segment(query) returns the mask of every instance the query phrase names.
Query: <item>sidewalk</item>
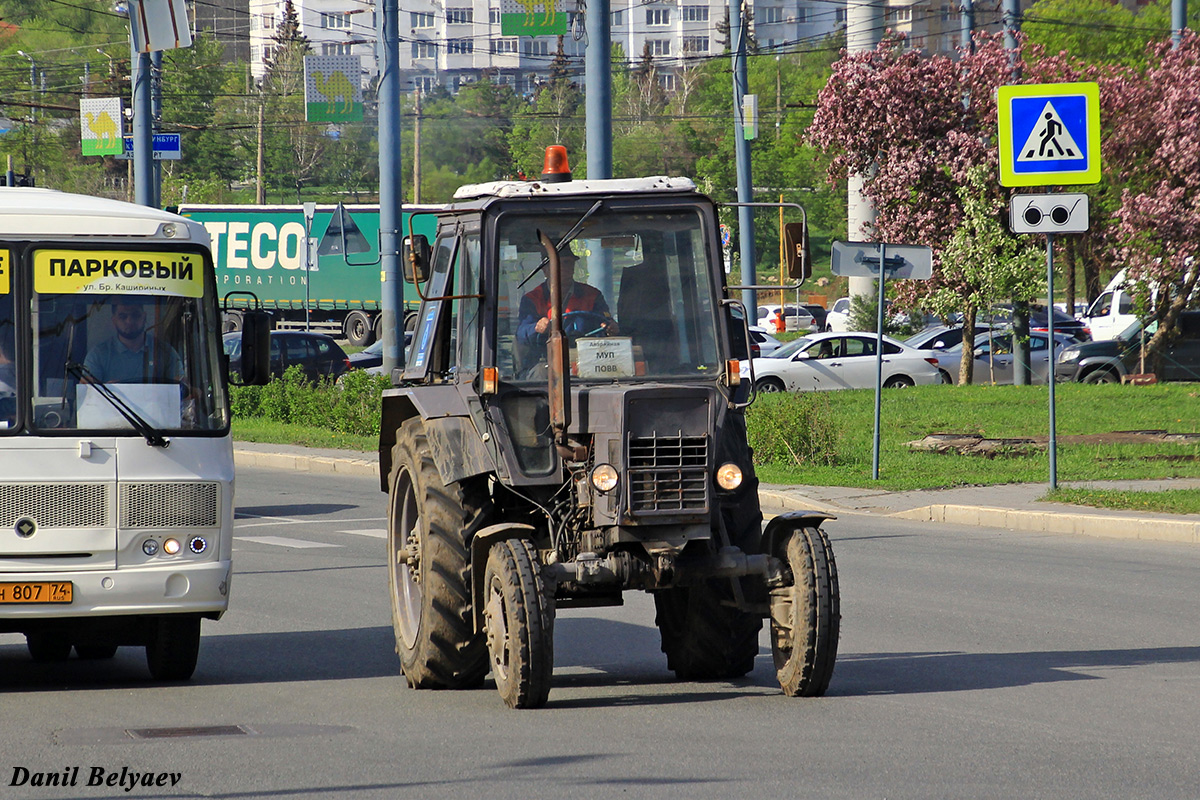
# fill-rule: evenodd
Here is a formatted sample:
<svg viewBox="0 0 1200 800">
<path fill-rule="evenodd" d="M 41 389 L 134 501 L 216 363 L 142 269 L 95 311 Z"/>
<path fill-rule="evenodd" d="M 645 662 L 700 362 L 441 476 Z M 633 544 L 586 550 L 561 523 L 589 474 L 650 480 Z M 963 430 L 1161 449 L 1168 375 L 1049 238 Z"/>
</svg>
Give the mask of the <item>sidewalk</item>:
<svg viewBox="0 0 1200 800">
<path fill-rule="evenodd" d="M 1101 537 L 1200 543 L 1200 516 L 1112 510 L 1039 501 L 1049 491 L 1048 483 L 1012 484 L 904 492 L 865 488 L 762 485 L 760 492 L 765 513 L 781 513 L 786 510 L 811 510 L 834 514 L 867 514 L 914 520 L 1035 532 L 1074 534 Z M 1070 482 L 1060 483 L 1060 487 L 1153 491 L 1200 487 L 1200 479 Z"/>
<path fill-rule="evenodd" d="M 1126 512 L 1038 501 L 1048 490 L 1047 483 L 1015 484 L 904 492 L 868 488 L 762 485 L 759 492 L 765 515 L 797 510 L 817 511 L 834 515 L 861 514 L 1023 531 L 1160 541 L 1200 543 L 1200 517 L 1142 512 Z M 378 454 L 247 442 L 234 442 L 235 461 L 238 465 L 321 473 L 378 477 Z M 1059 486 L 1149 491 L 1200 487 L 1200 479 L 1172 479 L 1168 480 L 1069 482 Z"/>
</svg>

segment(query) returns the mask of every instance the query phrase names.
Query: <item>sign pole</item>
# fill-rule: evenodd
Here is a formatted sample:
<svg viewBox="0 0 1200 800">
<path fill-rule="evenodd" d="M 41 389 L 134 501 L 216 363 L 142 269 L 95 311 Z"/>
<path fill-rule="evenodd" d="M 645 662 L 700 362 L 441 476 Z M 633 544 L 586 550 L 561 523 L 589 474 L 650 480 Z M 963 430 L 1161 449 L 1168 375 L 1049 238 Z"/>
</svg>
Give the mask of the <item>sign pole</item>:
<svg viewBox="0 0 1200 800">
<path fill-rule="evenodd" d="M 872 466 L 872 480 L 879 480 L 879 474 L 881 423 L 882 360 L 883 340 L 885 285 L 886 244 L 881 242 L 879 249 L 877 329 L 876 377 L 874 407 L 874 420 Z"/>
<path fill-rule="evenodd" d="M 1048 371 L 1049 401 L 1049 484 L 1051 490 L 1057 489 L 1056 426 L 1055 386 L 1056 382 L 1055 370 L 1056 354 L 1055 349 L 1054 306 L 1053 302 L 1054 290 L 1053 255 L 1053 233 L 1047 232 L 1047 289 L 1048 347 L 1049 358 Z"/>
</svg>

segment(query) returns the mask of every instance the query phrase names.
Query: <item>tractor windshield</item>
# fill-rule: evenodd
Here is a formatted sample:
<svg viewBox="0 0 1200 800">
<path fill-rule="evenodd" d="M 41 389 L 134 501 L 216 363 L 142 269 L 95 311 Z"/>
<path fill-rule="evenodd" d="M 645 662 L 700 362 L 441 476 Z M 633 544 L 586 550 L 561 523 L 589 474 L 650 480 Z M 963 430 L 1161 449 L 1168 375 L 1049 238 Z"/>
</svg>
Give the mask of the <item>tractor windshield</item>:
<svg viewBox="0 0 1200 800">
<path fill-rule="evenodd" d="M 675 379 L 717 374 L 719 359 L 714 298 L 716 291 L 702 215 L 697 208 L 656 212 L 600 209 L 585 219 L 576 236 L 559 247 L 564 297 L 563 329 L 569 339 L 572 380 L 588 382 L 633 379 Z M 580 212 L 558 214 L 506 214 L 499 221 L 500 291 L 497 362 L 504 380 L 545 382 L 546 376 L 546 343 L 549 333 L 548 263 L 535 233 L 540 230 L 556 243 L 578 225 Z"/>
</svg>

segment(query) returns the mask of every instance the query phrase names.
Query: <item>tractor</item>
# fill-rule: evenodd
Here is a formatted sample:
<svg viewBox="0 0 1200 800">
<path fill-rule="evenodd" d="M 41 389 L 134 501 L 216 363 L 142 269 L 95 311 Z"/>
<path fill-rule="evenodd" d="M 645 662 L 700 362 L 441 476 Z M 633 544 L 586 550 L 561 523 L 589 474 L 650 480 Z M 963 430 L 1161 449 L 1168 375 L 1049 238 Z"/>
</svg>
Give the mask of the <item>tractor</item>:
<svg viewBox="0 0 1200 800">
<path fill-rule="evenodd" d="M 764 617 L 770 620 L 770 645 L 780 686 L 789 696 L 820 696 L 826 691 L 835 663 L 840 622 L 838 577 L 823 515 L 795 512 L 773 517 L 764 530 L 744 412 L 755 397 L 739 366 L 748 356 L 748 314 L 726 285 L 716 205 L 684 177 L 573 181 L 563 149 L 551 147 L 541 179 L 464 185 L 437 214 L 435 241 L 411 234 L 404 240 L 405 279 L 416 284 L 423 302 L 407 356 L 383 396 L 380 447 L 381 488 L 388 494 L 388 577 L 396 646 L 405 679 L 412 688 L 474 688 L 490 673 L 507 706 L 532 709 L 546 704 L 552 683 L 556 609 L 621 605 L 624 591 L 651 592 L 667 666 L 682 680 L 735 679 L 754 669 Z M 805 246 L 789 248 L 789 275 L 806 275 Z"/>
</svg>

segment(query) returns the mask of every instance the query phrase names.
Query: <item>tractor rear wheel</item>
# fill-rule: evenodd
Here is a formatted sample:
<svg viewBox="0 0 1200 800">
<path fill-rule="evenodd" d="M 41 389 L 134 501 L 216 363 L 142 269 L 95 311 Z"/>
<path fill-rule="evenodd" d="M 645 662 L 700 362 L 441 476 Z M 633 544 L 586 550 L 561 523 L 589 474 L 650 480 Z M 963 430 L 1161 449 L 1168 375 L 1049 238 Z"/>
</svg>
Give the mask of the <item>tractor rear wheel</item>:
<svg viewBox="0 0 1200 800">
<path fill-rule="evenodd" d="M 421 419 L 416 418 L 406 421 L 397 432 L 389 480 L 388 575 L 396 647 L 407 682 L 414 688 L 471 688 L 479 685 L 488 671 L 488 660 L 484 635 L 473 630 L 470 573 L 470 543 L 475 532 L 486 525 L 491 509 L 485 483 L 477 479 L 446 484 L 434 462 Z"/>
<path fill-rule="evenodd" d="M 523 539 L 511 539 L 494 544 L 489 553 L 484 580 L 485 593 L 483 598 L 488 648 L 493 676 L 498 690 L 507 705 L 512 708 L 535 708 L 544 705 L 547 700 L 552 681 L 554 604 L 552 591 L 548 590 L 542 578 L 537 555 L 530 543 Z"/>
<path fill-rule="evenodd" d="M 778 679 L 785 694 L 792 696 L 814 697 L 823 695 L 828 688 L 836 659 L 840 621 L 840 603 L 836 565 L 827 535 L 819 527 L 804 527 L 796 530 L 780 544 L 780 551 L 776 555 L 784 561 L 793 578 L 791 585 L 773 589 L 770 594 L 771 632 L 772 653 Z"/>
</svg>

